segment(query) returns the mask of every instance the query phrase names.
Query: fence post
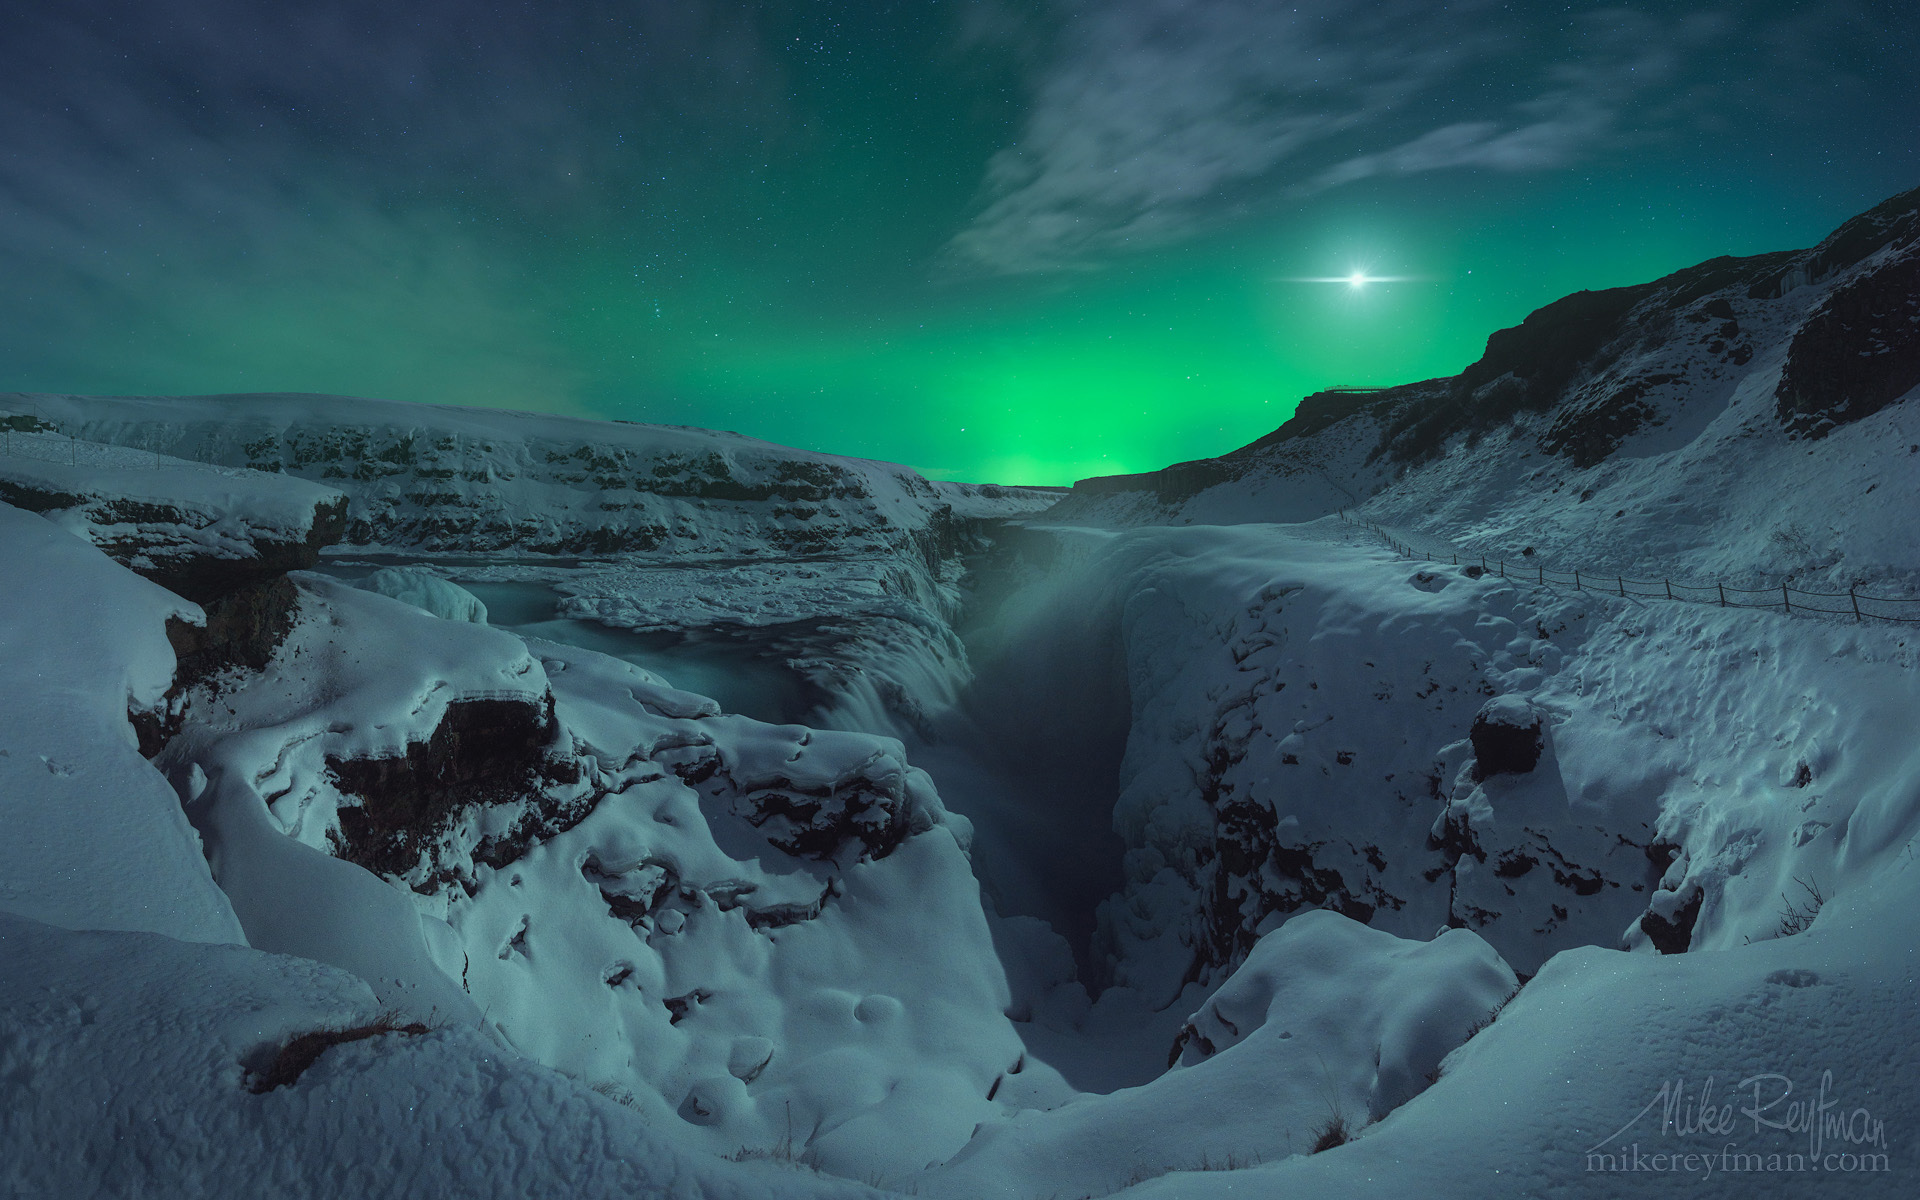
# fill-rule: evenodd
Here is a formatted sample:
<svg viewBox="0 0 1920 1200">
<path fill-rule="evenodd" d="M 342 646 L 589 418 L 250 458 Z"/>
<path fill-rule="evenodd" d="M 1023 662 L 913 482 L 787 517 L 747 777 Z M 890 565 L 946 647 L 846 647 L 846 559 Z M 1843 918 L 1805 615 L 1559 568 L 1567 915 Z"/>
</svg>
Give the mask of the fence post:
<svg viewBox="0 0 1920 1200">
<path fill-rule="evenodd" d="M 1505 579 L 1504 566 L 1504 560 L 1500 560 L 1499 565 L 1499 574 L 1501 578 Z"/>
<path fill-rule="evenodd" d="M 1666 596 L 1669 600 L 1673 599 L 1670 580 L 1662 580 L 1665 587 Z"/>
<path fill-rule="evenodd" d="M 1450 556 L 1451 558 L 1452 565 L 1458 566 L 1458 560 L 1457 551 Z"/>
<path fill-rule="evenodd" d="M 1719 606 L 1726 607 L 1727 603 L 1725 597 L 1723 583 L 1717 583 L 1719 595 Z"/>
<path fill-rule="evenodd" d="M 1484 574 L 1487 569 L 1487 560 L 1485 555 L 1483 553 L 1481 565 Z"/>
<path fill-rule="evenodd" d="M 1858 603 L 1856 588 L 1857 585 L 1850 585 L 1849 592 L 1849 597 L 1852 603 L 1853 613 L 1858 621 L 1862 619 L 1862 615 Z"/>
<path fill-rule="evenodd" d="M 1537 569 L 1539 574 L 1538 579 L 1538 583 L 1540 586 L 1544 586 L 1544 566 L 1540 565 Z"/>
<path fill-rule="evenodd" d="M 1782 586 L 1783 600 L 1783 610 L 1787 613 L 1791 612 L 1790 598 L 1787 585 L 1784 582 Z"/>
<path fill-rule="evenodd" d="M 1578 591 L 1582 589 L 1579 572 L 1576 568 L 1573 573 L 1574 577 L 1574 585 Z"/>
<path fill-rule="evenodd" d="M 1624 580 L 1623 576 L 1617 576 L 1617 580 L 1619 595 L 1624 598 L 1626 595 L 1624 588 Z"/>
</svg>

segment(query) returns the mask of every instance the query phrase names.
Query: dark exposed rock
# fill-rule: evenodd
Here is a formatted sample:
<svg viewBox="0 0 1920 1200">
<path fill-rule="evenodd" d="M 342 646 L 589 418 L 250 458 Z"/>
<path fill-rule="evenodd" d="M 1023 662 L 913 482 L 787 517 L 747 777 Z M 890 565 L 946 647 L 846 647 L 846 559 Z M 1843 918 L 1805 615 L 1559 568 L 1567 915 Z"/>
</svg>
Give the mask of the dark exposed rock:
<svg viewBox="0 0 1920 1200">
<path fill-rule="evenodd" d="M 151 759 L 160 753 L 184 724 L 188 690 L 233 669 L 262 670 L 293 627 L 300 592 L 285 575 L 252 582 L 204 603 L 205 625 L 200 627 L 174 617 L 167 620 L 166 633 L 176 657 L 175 678 L 158 710 L 129 712 L 141 754 Z"/>
<path fill-rule="evenodd" d="M 1850 281 L 1833 291 L 1794 335 L 1774 397 L 1780 420 L 1796 434 L 1819 438 L 1834 428 L 1872 415 L 1920 384 L 1920 252 L 1915 252 Z"/>
<path fill-rule="evenodd" d="M 817 918 L 823 911 L 828 900 L 840 894 L 837 879 L 829 878 L 816 900 L 804 904 L 796 903 L 769 905 L 761 908 L 747 907 L 745 915 L 749 927 L 758 930 L 781 928 Z"/>
<path fill-rule="evenodd" d="M 1582 469 L 1598 464 L 1613 453 L 1623 441 L 1655 418 L 1655 409 L 1644 399 L 1650 390 L 1676 382 L 1681 378 L 1674 374 L 1657 373 L 1627 380 L 1598 400 L 1564 409 L 1557 417 L 1542 441 L 1542 447 L 1549 453 L 1565 455 Z"/>
<path fill-rule="evenodd" d="M 680 888 L 679 874 L 670 863 L 651 858 L 644 860 L 633 869 L 622 872 L 609 872 L 596 855 L 590 855 L 581 868 L 583 876 L 596 885 L 611 915 L 636 926 L 653 914 L 667 898 L 675 894 Z"/>
<path fill-rule="evenodd" d="M 1482 781 L 1495 775 L 1531 773 L 1537 765 L 1544 747 L 1541 717 L 1531 707 L 1517 697 L 1499 697 L 1485 705 L 1475 719 L 1469 733 L 1474 752 L 1474 778 Z"/>
<path fill-rule="evenodd" d="M 410 743 L 402 756 L 362 759 L 326 758 L 327 768 L 338 790 L 361 804 L 341 807 L 338 856 L 382 875 L 404 876 L 418 869 L 440 839 L 472 806 L 528 802 L 527 810 L 507 832 L 486 838 L 472 851 L 474 861 L 499 868 L 518 858 L 532 842 L 566 830 L 588 815 L 597 797 L 556 796 L 554 789 L 580 781 L 579 765 L 550 748 L 557 728 L 550 694 L 543 704 L 518 700 L 482 699 L 451 702 L 427 743 Z M 444 872 L 433 872 L 417 887 L 425 891 L 449 881 Z"/>
<path fill-rule="evenodd" d="M 1189 1045 L 1195 1050 L 1197 1059 L 1211 1058 L 1217 1051 L 1213 1042 L 1197 1029 L 1192 1021 L 1185 1022 L 1177 1034 L 1170 1050 L 1167 1065 L 1169 1070 L 1178 1065 Z"/>
<path fill-rule="evenodd" d="M 857 844 L 860 858 L 883 859 L 893 852 L 910 833 L 905 796 L 862 780 L 834 789 L 801 789 L 788 780 L 777 780 L 770 786 L 754 790 L 743 797 L 748 823 L 761 830 L 771 845 L 789 854 L 821 861 L 837 860 L 843 850 Z"/>
<path fill-rule="evenodd" d="M 1523 877 L 1539 864 L 1539 858 L 1516 849 L 1512 849 L 1502 853 L 1498 860 L 1495 870 L 1496 877 L 1509 879 Z"/>
<path fill-rule="evenodd" d="M 1462 813 L 1449 811 L 1438 823 L 1427 839 L 1428 848 L 1441 854 L 1445 864 L 1428 873 L 1429 880 L 1436 880 L 1451 870 L 1452 866 L 1463 858 L 1470 857 L 1481 863 L 1487 859 L 1487 851 L 1478 842 L 1470 823 Z"/>
<path fill-rule="evenodd" d="M 1316 860 L 1327 842 L 1297 844 L 1283 840 L 1274 809 L 1256 798 L 1241 795 L 1225 780 L 1229 769 L 1240 762 L 1217 727 L 1209 749 L 1207 773 L 1201 782 L 1201 796 L 1215 813 L 1215 829 L 1202 875 L 1202 929 L 1190 977 L 1197 978 L 1207 969 L 1231 969 L 1244 959 L 1258 937 L 1256 931 L 1269 916 L 1310 908 L 1325 908 L 1364 923 L 1372 919 L 1382 898 L 1350 883 L 1339 870 Z"/>
<path fill-rule="evenodd" d="M 1645 853 L 1657 872 L 1664 873 L 1680 853 L 1681 847 L 1676 844 L 1656 839 L 1646 846 Z"/>
<path fill-rule="evenodd" d="M 342 497 L 318 504 L 303 537 L 279 537 L 257 529 L 252 539 L 253 557 L 230 558 L 153 545 L 136 538 L 101 542 L 102 549 L 168 590 L 204 605 L 248 586 L 281 578 L 289 571 L 310 569 L 318 562 L 321 549 L 341 541 L 346 523 L 346 499 Z"/>
<path fill-rule="evenodd" d="M 1641 916 L 1640 927 L 1660 954 L 1684 953 L 1689 949 L 1693 930 L 1700 915 L 1704 898 L 1704 891 L 1696 885 L 1689 896 L 1675 911 L 1671 920 L 1650 910 Z"/>
<path fill-rule="evenodd" d="M 286 576 L 282 575 L 251 582 L 204 603 L 205 626 L 195 626 L 171 618 L 166 631 L 177 657 L 176 686 L 190 686 L 229 668 L 263 669 L 291 629 L 299 602 L 298 590 Z"/>
<path fill-rule="evenodd" d="M 677 1025 L 713 995 L 710 990 L 702 988 L 698 988 L 680 996 L 664 998 L 663 1003 L 670 1015 L 670 1024 Z"/>
</svg>

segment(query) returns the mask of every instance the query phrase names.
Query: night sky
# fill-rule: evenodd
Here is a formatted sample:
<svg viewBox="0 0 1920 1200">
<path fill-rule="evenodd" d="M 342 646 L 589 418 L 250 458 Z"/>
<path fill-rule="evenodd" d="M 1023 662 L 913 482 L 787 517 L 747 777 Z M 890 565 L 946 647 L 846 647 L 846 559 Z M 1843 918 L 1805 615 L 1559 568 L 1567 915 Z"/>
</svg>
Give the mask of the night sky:
<svg viewBox="0 0 1920 1200">
<path fill-rule="evenodd" d="M 1222 452 L 1274 428 L 1304 393 L 1331 384 L 1385 384 L 1453 373 L 1478 356 L 1488 332 L 1571 290 L 1637 282 L 1705 258 L 1808 245 L 1845 217 L 1920 182 L 1920 10 L 1898 3 L 1554 4 L 1110 0 L 1100 3 L 537 3 L 184 0 L 67 4 L 14 0 L 0 12 L 0 389 L 116 393 L 316 391 L 703 425 L 815 449 L 907 462 L 938 476 L 1050 484 Z"/>
</svg>

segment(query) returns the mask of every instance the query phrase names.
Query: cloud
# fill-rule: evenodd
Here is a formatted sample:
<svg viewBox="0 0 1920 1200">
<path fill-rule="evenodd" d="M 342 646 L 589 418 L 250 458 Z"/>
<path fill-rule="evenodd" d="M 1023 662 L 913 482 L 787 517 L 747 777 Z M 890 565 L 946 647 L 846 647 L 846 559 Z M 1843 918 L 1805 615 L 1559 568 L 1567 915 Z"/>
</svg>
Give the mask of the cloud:
<svg viewBox="0 0 1920 1200">
<path fill-rule="evenodd" d="M 172 389 L 223 386 L 238 376 L 275 388 L 315 381 L 437 399 L 564 394 L 581 386 L 558 328 L 575 301 L 546 280 L 581 242 L 667 226 L 677 205 L 738 163 L 728 149 L 779 137 L 788 123 L 782 77 L 749 25 L 711 4 L 534 6 L 485 11 L 451 0 L 394 5 L 363 0 L 267 8 L 241 0 L 183 0 L 165 5 L 109 0 L 84 6 L 0 5 L 0 278 L 0 354 L 15 385 Z M 623 279 L 690 249 L 678 243 L 619 263 Z"/>
<path fill-rule="evenodd" d="M 1307 0 L 1286 8 L 1259 0 L 1120 0 L 1082 16 L 1039 82 L 1022 136 L 988 162 L 976 216 L 947 245 L 948 262 L 965 270 L 1018 274 L 1087 265 L 1108 254 L 1178 239 L 1252 203 L 1324 191 L 1368 178 L 1464 168 L 1514 172 L 1560 168 L 1628 135 L 1628 116 L 1651 94 L 1673 86 L 1684 56 L 1724 32 L 1724 22 L 1708 15 L 1664 21 L 1627 10 L 1601 10 L 1547 27 L 1477 0 L 1444 6 L 1404 1 Z"/>
</svg>

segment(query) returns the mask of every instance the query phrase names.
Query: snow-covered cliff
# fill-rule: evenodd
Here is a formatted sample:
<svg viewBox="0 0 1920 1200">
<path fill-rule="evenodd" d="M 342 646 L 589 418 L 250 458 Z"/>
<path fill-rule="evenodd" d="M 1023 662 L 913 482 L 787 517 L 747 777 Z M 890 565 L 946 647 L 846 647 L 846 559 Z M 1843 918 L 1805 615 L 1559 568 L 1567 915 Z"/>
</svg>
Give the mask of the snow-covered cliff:
<svg viewBox="0 0 1920 1200">
<path fill-rule="evenodd" d="M 82 441 L 143 450 L 204 463 L 287 474 L 335 488 L 351 498 L 343 543 L 360 548 L 474 554 L 507 551 L 570 556 L 658 550 L 675 555 L 859 554 L 896 550 L 912 542 L 942 554 L 959 521 L 1036 512 L 1059 498 L 1051 491 L 927 480 L 909 467 L 786 448 L 736 434 L 686 428 L 329 396 L 90 397 L 0 393 L 0 412 L 22 415 Z"/>
</svg>

